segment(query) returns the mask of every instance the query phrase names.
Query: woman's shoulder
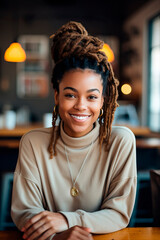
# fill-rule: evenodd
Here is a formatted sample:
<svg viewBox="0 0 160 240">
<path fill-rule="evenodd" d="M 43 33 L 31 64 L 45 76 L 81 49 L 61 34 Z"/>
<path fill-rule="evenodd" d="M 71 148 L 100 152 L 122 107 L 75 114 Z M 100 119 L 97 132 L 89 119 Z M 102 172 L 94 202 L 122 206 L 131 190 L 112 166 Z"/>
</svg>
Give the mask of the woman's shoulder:
<svg viewBox="0 0 160 240">
<path fill-rule="evenodd" d="M 32 130 L 31 130 L 28 132 L 24 134 L 22 138 L 28 138 L 36 136 L 36 137 L 39 136 L 50 135 L 52 128 L 37 128 Z"/>
<path fill-rule="evenodd" d="M 52 132 L 52 128 L 39 128 L 31 130 L 23 135 L 21 139 L 21 143 L 24 142 L 35 142 L 33 141 L 40 142 L 48 139 L 49 141 Z M 56 129 L 55 130 L 56 132 Z"/>
<path fill-rule="evenodd" d="M 133 141 L 135 141 L 135 136 L 133 132 L 127 127 L 123 126 L 112 126 L 112 130 L 111 135 L 112 138 L 125 139 Z"/>
</svg>

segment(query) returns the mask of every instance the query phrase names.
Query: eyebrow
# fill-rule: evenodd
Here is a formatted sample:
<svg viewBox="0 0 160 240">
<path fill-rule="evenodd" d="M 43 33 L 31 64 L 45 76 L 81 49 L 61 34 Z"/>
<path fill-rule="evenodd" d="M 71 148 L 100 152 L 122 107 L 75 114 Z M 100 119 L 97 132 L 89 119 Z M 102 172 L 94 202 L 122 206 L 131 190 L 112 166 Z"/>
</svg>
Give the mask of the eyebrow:
<svg viewBox="0 0 160 240">
<path fill-rule="evenodd" d="M 67 90 L 67 89 L 71 90 L 75 92 L 79 92 L 74 88 L 70 87 L 66 87 L 62 90 Z M 92 89 L 87 90 L 87 92 L 99 91 L 98 92 L 100 93 L 99 89 L 95 88 Z"/>
</svg>

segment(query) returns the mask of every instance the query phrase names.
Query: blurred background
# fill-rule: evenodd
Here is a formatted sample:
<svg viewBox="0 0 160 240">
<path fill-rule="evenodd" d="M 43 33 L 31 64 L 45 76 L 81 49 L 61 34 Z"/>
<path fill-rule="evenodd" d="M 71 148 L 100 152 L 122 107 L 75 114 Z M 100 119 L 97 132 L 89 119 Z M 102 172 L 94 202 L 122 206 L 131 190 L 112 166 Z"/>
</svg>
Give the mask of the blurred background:
<svg viewBox="0 0 160 240">
<path fill-rule="evenodd" d="M 160 26 L 159 19 L 160 5 L 159 1 L 141 0 L 103 1 L 79 0 L 47 0 L 23 1 L 17 0 L 13 1 L 9 0 L 0 0 L 0 30 L 1 34 L 0 41 L 0 112 L 2 113 L 7 110 L 20 111 L 18 110 L 28 111 L 30 122 L 42 122 L 44 113 L 52 112 L 54 104 L 52 87 L 50 83 L 50 79 L 53 65 L 50 52 L 51 41 L 48 37 L 52 34 L 63 24 L 71 20 L 80 21 L 86 28 L 90 34 L 101 37 L 110 47 L 114 54 L 114 59 L 111 60 L 116 76 L 120 81 L 119 92 L 119 100 L 135 106 L 138 115 L 139 125 L 148 126 L 156 130 L 160 131 L 160 76 L 158 64 L 160 58 L 159 54 L 160 48 Z M 4 60 L 5 50 L 15 41 L 20 42 L 25 50 L 27 57 L 26 61 L 22 63 L 8 62 Z M 130 84 L 129 94 L 122 93 L 121 88 L 125 84 Z"/>
<path fill-rule="evenodd" d="M 80 22 L 85 26 L 89 33 L 102 39 L 105 43 L 105 50 L 112 65 L 116 76 L 120 80 L 119 89 L 119 96 L 118 101 L 120 105 L 115 114 L 114 124 L 122 125 L 126 125 L 134 132 L 137 142 L 137 158 L 138 180 L 138 188 L 136 205 L 130 226 L 151 226 L 154 222 L 154 218 L 152 208 L 152 190 L 150 187 L 150 176 L 149 174 L 151 169 L 160 169 L 160 0 L 115 0 L 111 1 L 105 0 L 96 1 L 92 0 L 33 0 L 13 0 L 1 0 L 0 3 L 0 148 L 1 200 L 0 229 L 12 228 L 13 224 L 10 218 L 9 210 L 10 206 L 10 197 L 13 177 L 13 173 L 17 160 L 19 141 L 23 134 L 33 128 L 41 126 L 49 127 L 51 124 L 51 115 L 54 105 L 53 92 L 50 80 L 54 64 L 51 59 L 50 49 L 52 42 L 49 36 L 55 33 L 58 28 L 70 20 Z M 21 53 L 15 54 L 13 43 L 22 45 L 17 45 Z M 8 215 L 6 216 L 6 211 L 2 212 L 4 208 L 8 208 Z M 142 195 L 145 202 L 139 201 Z M 3 187 L 6 182 L 8 187 Z"/>
</svg>

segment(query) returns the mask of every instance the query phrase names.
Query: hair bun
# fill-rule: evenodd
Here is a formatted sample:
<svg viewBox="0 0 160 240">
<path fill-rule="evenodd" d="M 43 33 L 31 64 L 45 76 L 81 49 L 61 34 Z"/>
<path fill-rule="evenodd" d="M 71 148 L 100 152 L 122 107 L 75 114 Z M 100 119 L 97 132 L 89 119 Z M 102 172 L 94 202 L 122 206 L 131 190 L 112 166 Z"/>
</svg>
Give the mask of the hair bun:
<svg viewBox="0 0 160 240">
<path fill-rule="evenodd" d="M 68 57 L 72 55 L 77 56 L 83 55 L 83 56 L 87 55 L 91 55 L 97 53 L 103 46 L 103 41 L 97 38 L 92 36 L 88 36 L 88 33 L 81 23 L 72 21 L 70 21 L 64 25 L 53 35 L 51 37 L 53 40 L 53 44 L 51 49 L 52 57 L 55 63 L 56 63 L 62 60 L 66 57 Z"/>
<path fill-rule="evenodd" d="M 59 37 L 63 37 L 61 36 L 73 33 L 78 34 L 82 34 L 87 36 L 88 34 L 87 30 L 85 29 L 81 23 L 73 21 L 71 21 L 67 23 L 62 26 L 55 34 L 55 36 Z"/>
</svg>

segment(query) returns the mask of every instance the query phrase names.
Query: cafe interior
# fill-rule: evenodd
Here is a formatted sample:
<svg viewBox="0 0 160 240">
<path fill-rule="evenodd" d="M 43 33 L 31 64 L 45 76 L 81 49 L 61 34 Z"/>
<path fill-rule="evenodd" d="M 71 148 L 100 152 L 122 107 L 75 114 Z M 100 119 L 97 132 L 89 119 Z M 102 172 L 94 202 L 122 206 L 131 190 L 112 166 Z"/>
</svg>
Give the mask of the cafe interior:
<svg viewBox="0 0 160 240">
<path fill-rule="evenodd" d="M 115 75 L 119 80 L 119 84 L 118 88 L 119 94 L 118 100 L 119 106 L 116 110 L 113 125 L 119 125 L 126 126 L 132 130 L 136 138 L 137 170 L 137 191 L 135 203 L 129 227 L 149 227 L 160 226 L 160 104 L 160 0 L 112 0 L 114 1 L 102 0 L 98 1 L 90 0 L 38 0 L 40 1 L 1 0 L 0 3 L 0 230 L 14 230 L 15 226 L 11 219 L 10 212 L 12 190 L 13 176 L 17 160 L 20 140 L 23 134 L 33 129 L 41 127 L 51 127 L 52 121 L 52 114 L 54 106 L 54 98 L 52 86 L 50 80 L 54 64 L 51 59 L 50 47 L 52 43 L 50 37 L 61 26 L 69 21 L 74 21 L 81 22 L 91 35 L 97 36 L 104 41 L 104 45 L 103 49 L 108 57 L 108 60 L 112 65 Z"/>
</svg>

